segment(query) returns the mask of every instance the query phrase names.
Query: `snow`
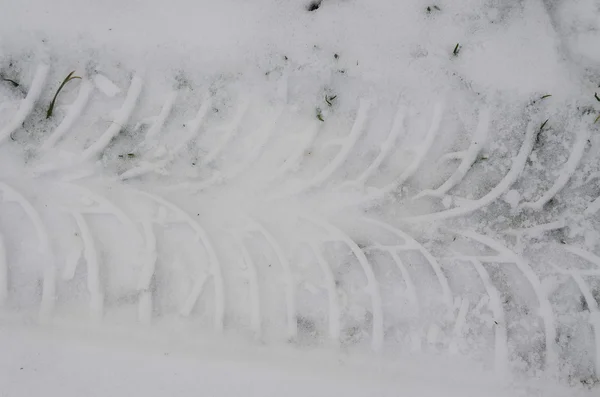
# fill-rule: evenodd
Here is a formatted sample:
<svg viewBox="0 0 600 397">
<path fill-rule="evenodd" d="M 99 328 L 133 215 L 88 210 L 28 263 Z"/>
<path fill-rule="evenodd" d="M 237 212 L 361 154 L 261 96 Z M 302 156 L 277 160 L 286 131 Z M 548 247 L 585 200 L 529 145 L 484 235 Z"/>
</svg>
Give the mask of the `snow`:
<svg viewBox="0 0 600 397">
<path fill-rule="evenodd" d="M 8 48 L 37 48 L 36 57 L 70 51 L 70 58 L 88 58 L 95 55 L 109 56 L 146 71 L 191 68 L 199 75 L 205 73 L 242 73 L 247 76 L 259 69 L 270 69 L 285 54 L 293 65 L 307 64 L 319 70 L 334 62 L 333 53 L 339 53 L 339 67 L 348 69 L 349 74 L 362 77 L 379 87 L 404 88 L 407 92 L 401 94 L 419 97 L 458 88 L 461 79 L 486 96 L 498 90 L 515 96 L 515 100 L 540 92 L 551 92 L 556 96 L 568 94 L 575 81 L 557 49 L 558 39 L 540 2 L 520 2 L 513 6 L 468 0 L 439 5 L 443 11 L 426 14 L 424 2 L 415 0 L 403 2 L 380 1 L 376 4 L 346 0 L 325 1 L 321 8 L 313 13 L 305 12 L 301 1 L 256 0 L 251 2 L 230 0 L 217 2 L 183 0 L 142 2 L 56 0 L 51 3 L 34 0 L 23 0 L 2 15 L 2 40 Z M 461 56 L 452 60 L 452 50 L 457 42 L 461 44 Z M 501 17 L 489 19 L 489 13 L 500 13 Z"/>
<path fill-rule="evenodd" d="M 576 397 L 593 396 L 582 390 L 558 388 L 550 390 L 537 383 L 517 385 L 501 381 L 459 360 L 453 362 L 454 368 L 442 359 L 432 357 L 427 365 L 421 358 L 389 366 L 382 361 L 370 368 L 356 358 L 343 354 L 323 356 L 308 352 L 290 352 L 285 350 L 274 353 L 258 348 L 188 344 L 175 340 L 162 340 L 151 334 L 131 340 L 123 331 L 106 331 L 90 340 L 89 329 L 74 331 L 59 328 L 1 327 L 0 332 L 0 386 L 4 395 L 19 397 L 35 395 L 77 396 L 83 394 L 91 396 L 163 396 L 168 393 L 183 396 L 294 396 L 373 396 L 456 397 L 571 396 Z"/>
<path fill-rule="evenodd" d="M 93 79 L 95 85 L 101 92 L 110 97 L 112 97 L 120 93 L 121 91 L 117 86 L 106 77 L 100 74 L 96 74 Z"/>
<path fill-rule="evenodd" d="M 0 315 L 0 395 L 178 395 L 517 396 L 590 396 L 597 392 L 600 358 L 597 291 L 598 189 L 592 177 L 598 174 L 597 108 L 600 14 L 597 0 L 463 1 L 323 0 L 317 10 L 307 11 L 308 0 L 126 0 L 23 0 L 5 5 L 0 14 L 0 78 L 19 81 L 19 88 L 0 79 L 0 302 L 20 319 Z M 44 108 L 65 76 L 74 69 L 81 78 L 64 86 L 52 118 L 46 120 Z M 72 323 L 91 323 L 79 331 Z M 595 382 L 589 390 L 577 383 Z"/>
</svg>

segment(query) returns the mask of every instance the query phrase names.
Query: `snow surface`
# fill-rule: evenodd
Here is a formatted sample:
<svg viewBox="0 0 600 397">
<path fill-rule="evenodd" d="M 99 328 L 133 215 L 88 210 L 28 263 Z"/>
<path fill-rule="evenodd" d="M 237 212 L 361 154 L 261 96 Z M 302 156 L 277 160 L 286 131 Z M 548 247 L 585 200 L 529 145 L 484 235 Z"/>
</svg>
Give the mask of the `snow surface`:
<svg viewBox="0 0 600 397">
<path fill-rule="evenodd" d="M 538 382 L 512 383 L 496 379 L 489 373 L 457 359 L 447 362 L 442 358 L 416 358 L 389 366 L 376 360 L 346 355 L 327 355 L 285 350 L 273 351 L 263 348 L 202 344 L 187 345 L 175 340 L 160 339 L 153 335 L 136 334 L 135 340 L 124 330 L 115 331 L 91 338 L 84 329 L 75 332 L 59 328 L 45 329 L 26 327 L 0 328 L 0 383 L 3 395 L 10 396 L 52 395 L 75 396 L 83 394 L 91 396 L 163 396 L 168 393 L 186 396 L 329 396 L 333 395 L 356 396 L 464 397 L 571 396 L 594 396 L 583 390 L 555 386 L 551 389 Z"/>
<path fill-rule="evenodd" d="M 569 232 L 559 237 L 593 252 L 600 242 L 593 222 L 577 217 L 584 208 L 592 216 L 600 205 L 597 192 L 564 188 L 571 179 L 580 186 L 599 172 L 595 90 L 598 86 L 600 5 L 596 0 L 518 0 L 405 1 L 324 0 L 315 12 L 306 11 L 307 1 L 274 0 L 166 1 L 24 0 L 4 3 L 0 16 L 0 72 L 12 72 L 29 91 L 4 86 L 0 93 L 1 140 L 21 144 L 2 149 L 0 175 L 39 202 L 73 210 L 91 207 L 98 194 L 108 196 L 144 222 L 144 230 L 128 231 L 126 225 L 76 217 L 69 224 L 47 209 L 32 228 L 14 208 L 2 207 L 2 251 L 0 281 L 14 285 L 0 290 L 24 319 L 3 318 L 0 322 L 0 396 L 59 395 L 173 395 L 524 396 L 591 396 L 599 393 L 576 379 L 593 377 L 594 340 L 585 316 L 563 319 L 557 335 L 535 331 L 555 322 L 549 303 L 567 310 L 580 303 L 576 288 L 548 271 L 557 257 L 568 269 L 585 259 L 557 255 L 560 249 L 544 250 L 523 236 L 555 230 L 554 222 L 571 222 Z M 372 269 L 337 246 L 324 253 L 328 261 L 360 267 L 364 274 L 343 273 L 351 292 L 328 305 L 350 308 L 341 317 L 366 329 L 357 349 L 322 347 L 323 335 L 308 337 L 307 347 L 288 348 L 284 340 L 296 331 L 296 313 L 319 316 L 325 306 L 321 284 L 337 292 L 334 280 L 317 272 L 309 249 L 291 251 L 300 268 L 289 271 L 279 252 L 267 252 L 268 245 L 253 238 L 244 260 L 227 243 L 238 239 L 250 223 L 244 213 L 278 225 L 288 232 L 275 235 L 280 240 L 326 239 L 324 230 L 296 227 L 294 215 L 312 212 L 346 221 L 362 214 L 358 205 L 399 187 L 389 181 L 401 169 L 398 185 L 412 181 L 403 193 L 443 198 L 440 203 L 404 201 L 377 212 L 383 219 L 416 222 L 462 218 L 451 226 L 463 230 L 479 227 L 490 233 L 508 228 L 517 238 L 515 255 L 487 243 L 473 234 L 462 233 L 477 244 L 432 237 L 426 248 L 410 245 L 422 253 L 441 245 L 451 251 L 515 262 L 522 273 L 493 269 L 491 279 L 515 295 L 511 353 L 519 358 L 512 375 L 491 373 L 491 361 L 503 354 L 478 345 L 494 346 L 493 315 L 480 312 L 488 300 L 468 301 L 470 273 L 448 278 L 453 290 L 465 289 L 464 299 L 447 295 L 440 270 L 422 271 L 400 291 L 381 268 Z M 198 257 L 210 263 L 212 251 L 191 246 L 205 234 L 190 236 L 176 226 L 158 233 L 162 240 L 142 252 L 135 240 L 152 241 L 154 223 L 163 227 L 177 209 L 95 182 L 83 193 L 69 182 L 87 176 L 133 180 L 142 174 L 144 186 L 176 185 L 172 199 L 201 220 L 227 264 L 242 262 L 239 270 L 194 267 Z M 74 331 L 74 327 L 28 325 L 40 300 L 51 311 L 43 249 L 53 244 L 61 277 L 85 284 L 86 293 L 64 287 L 59 297 L 90 299 L 82 307 L 70 301 L 57 309 L 57 317 L 99 320 L 107 305 L 106 322 L 122 326 L 116 333 L 107 325 Z M 302 144 L 313 140 L 320 151 L 300 153 L 318 159 L 290 169 L 299 180 L 285 180 L 274 191 L 266 190 L 274 167 Z M 456 326 L 430 326 L 408 331 L 416 300 L 451 308 Z M 155 311 L 178 308 L 182 317 L 204 314 L 180 337 L 181 320 L 162 313 L 154 320 L 148 289 L 154 271 L 166 291 Z M 50 102 L 55 85 L 42 91 L 43 80 L 57 84 L 73 69 L 85 79 L 69 84 L 61 94 L 56 118 L 46 121 L 33 104 Z M 562 349 L 563 374 L 544 374 L 540 350 L 551 358 L 555 339 Z M 412 354 L 406 346 L 411 331 L 426 339 L 431 351 Z M 212 185 L 235 180 L 194 200 L 189 179 Z M 539 260 L 543 282 L 527 276 L 529 253 Z M 584 336 L 576 342 L 561 340 L 569 328 L 584 323 Z M 556 221 L 557 210 L 541 211 L 556 196 L 569 205 Z M 209 274 L 214 295 L 194 307 Z M 420 308 L 424 325 L 437 322 L 441 312 Z M 262 161 L 252 175 L 246 175 L 246 152 Z M 113 143 L 122 125 L 135 120 L 130 137 Z M 157 335 L 124 320 L 136 317 L 155 326 Z M 3 184 L 4 202 L 27 203 Z M 539 317 L 530 326 L 528 305 L 538 300 Z M 317 133 L 316 104 L 321 107 L 325 133 Z M 398 323 L 402 334 L 396 344 L 385 341 Z M 348 189 L 329 189 L 328 180 L 351 182 Z M 148 148 L 146 158 L 128 157 L 131 148 Z M 70 169 L 62 183 L 52 186 L 54 172 Z M 225 328 L 223 340 L 197 330 Z M 264 273 L 265 263 L 279 263 L 281 274 Z M 457 174 L 448 165 L 475 158 L 479 168 L 467 161 Z M 340 335 L 340 325 L 330 320 L 324 333 Z M 370 169 L 375 153 L 388 153 L 380 166 Z M 481 326 L 460 329 L 469 313 Z M 301 279 L 297 308 L 291 291 L 296 279 Z M 126 291 L 144 290 L 134 306 Z M 423 226 L 414 228 L 426 238 L 438 232 Z M 272 135 L 277 139 L 267 155 L 261 150 Z M 539 214 L 509 218 L 528 207 Z M 353 239 L 360 240 L 362 228 L 350 224 Z M 224 278 L 228 283 L 221 302 L 217 287 Z M 299 193 L 323 187 L 322 195 L 303 196 Z M 459 354 L 470 348 L 484 353 L 466 358 Z M 323 103 L 323 95 L 336 96 L 334 107 Z M 453 354 L 438 352 L 438 344 L 448 344 Z M 269 288 L 249 293 L 254 281 Z M 255 338 L 226 328 L 253 330 Z M 192 140 L 204 158 L 188 149 Z M 90 230 L 105 233 L 95 243 Z M 194 139 L 204 122 L 208 133 Z M 101 279 L 102 268 L 109 268 L 109 280 Z M 146 274 L 146 284 L 139 286 L 138 273 Z M 202 339 L 201 346 L 189 345 L 194 337 Z M 295 139 L 276 132 L 295 131 Z M 547 118 L 546 133 L 537 133 Z M 44 238 L 42 223 L 51 226 Z M 418 264 L 435 263 L 428 256 Z M 374 183 L 354 190 L 368 179 Z"/>
</svg>

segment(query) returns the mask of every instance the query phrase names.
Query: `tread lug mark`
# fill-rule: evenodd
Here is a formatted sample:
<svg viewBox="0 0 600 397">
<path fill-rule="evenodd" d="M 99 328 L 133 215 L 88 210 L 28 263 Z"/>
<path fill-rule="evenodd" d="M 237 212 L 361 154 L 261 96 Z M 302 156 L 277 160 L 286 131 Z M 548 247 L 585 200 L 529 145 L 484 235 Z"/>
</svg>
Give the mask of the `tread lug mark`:
<svg viewBox="0 0 600 397">
<path fill-rule="evenodd" d="M 478 125 L 469 147 L 466 152 L 457 154 L 456 158 L 461 160 L 460 165 L 450 177 L 439 187 L 433 190 L 425 190 L 415 196 L 413 199 L 416 199 L 427 196 L 431 196 L 440 198 L 462 181 L 476 160 L 485 144 L 487 139 L 490 121 L 490 108 L 485 108 L 480 112 Z"/>
<path fill-rule="evenodd" d="M 164 206 L 180 216 L 183 223 L 187 224 L 195 233 L 206 249 L 209 257 L 210 265 L 210 271 L 214 283 L 215 293 L 215 322 L 214 326 L 216 331 L 220 333 L 223 329 L 224 315 L 224 287 L 221 264 L 206 232 L 197 221 L 192 218 L 183 210 L 171 202 L 163 198 L 147 192 L 127 187 L 131 190 L 138 194 L 146 197 L 160 205 Z M 189 315 L 201 292 L 204 285 L 208 278 L 208 274 L 197 280 L 192 291 L 186 303 L 181 310 L 182 315 Z"/>
<path fill-rule="evenodd" d="M 556 221 L 544 224 L 541 224 L 526 228 L 514 229 L 510 229 L 504 232 L 505 234 L 513 236 L 520 238 L 524 235 L 536 236 L 549 231 L 558 230 L 568 226 L 564 218 Z"/>
<path fill-rule="evenodd" d="M 64 187 L 74 189 L 99 206 L 83 208 L 76 212 L 69 209 L 64 209 L 72 214 L 81 232 L 81 237 L 83 241 L 83 252 L 88 269 L 88 287 L 91 297 L 90 307 L 93 320 L 99 322 L 103 316 L 104 302 L 104 296 L 100 282 L 100 269 L 98 261 L 98 255 L 92 233 L 83 215 L 88 214 L 101 214 L 112 215 L 125 227 L 130 231 L 129 235 L 134 237 L 134 244 L 144 245 L 149 263 L 142 270 L 139 288 L 140 292 L 139 303 L 139 320 L 146 325 L 150 321 L 151 305 L 151 296 L 147 296 L 149 285 L 154 269 L 153 256 L 155 262 L 155 242 L 153 234 L 144 228 L 145 239 L 138 230 L 133 220 L 124 212 L 109 200 L 87 188 L 80 185 L 65 183 Z M 71 263 L 65 267 L 64 279 L 72 279 L 79 258 L 81 254 L 81 246 L 72 253 Z"/>
<path fill-rule="evenodd" d="M 460 305 L 456 319 L 453 331 L 453 337 L 449 345 L 449 352 L 452 354 L 458 354 L 458 341 L 463 338 L 464 334 L 464 328 L 467 314 L 469 309 L 470 303 L 468 298 L 464 297 L 459 300 L 461 301 Z"/>
<path fill-rule="evenodd" d="M 600 379 L 600 310 L 599 305 L 585 281 L 582 275 L 587 272 L 583 271 L 569 270 L 571 271 L 559 271 L 562 273 L 568 274 L 574 280 L 581 292 L 587 304 L 590 314 L 590 322 L 594 329 L 595 345 L 595 375 Z M 571 245 L 567 245 L 562 248 L 575 255 L 578 256 L 600 268 L 600 257 L 590 252 Z M 600 275 L 600 272 L 595 274 Z"/>
<path fill-rule="evenodd" d="M 522 172 L 528 158 L 534 146 L 538 123 L 530 122 L 527 128 L 525 139 L 518 154 L 514 159 L 511 169 L 505 176 L 500 183 L 484 196 L 476 200 L 464 200 L 464 204 L 448 210 L 434 213 L 403 218 L 402 220 L 406 222 L 427 222 L 446 219 L 460 216 L 468 214 L 488 205 L 493 202 L 504 193 L 515 183 Z"/>
<path fill-rule="evenodd" d="M 87 287 L 90 294 L 90 309 L 92 319 L 97 322 L 101 320 L 103 314 L 104 304 L 104 296 L 100 281 L 100 268 L 97 251 L 93 236 L 88 224 L 80 212 L 70 212 L 75 220 L 81 233 L 84 246 L 84 256 L 87 267 Z"/>
<path fill-rule="evenodd" d="M 208 276 L 206 273 L 202 273 L 194 283 L 192 290 L 188 296 L 188 297 L 180 310 L 180 315 L 184 317 L 188 317 L 191 313 L 199 298 L 202 292 L 208 278 Z"/>
<path fill-rule="evenodd" d="M 406 284 L 409 298 L 415 312 L 418 316 L 420 312 L 420 308 L 416 288 L 412 278 L 402 259 L 398 254 L 395 246 L 385 246 L 378 244 L 368 247 L 372 250 L 377 250 L 388 253 L 400 271 L 403 278 Z M 417 330 L 413 329 L 411 335 L 412 347 L 414 351 L 421 351 L 421 344 L 420 335 Z"/>
<path fill-rule="evenodd" d="M 297 322 L 296 313 L 295 290 L 295 284 L 288 259 L 284 253 L 282 248 L 272 234 L 261 224 L 253 219 L 249 219 L 250 225 L 249 229 L 254 230 L 261 234 L 274 251 L 283 270 L 286 288 L 287 327 L 287 337 L 291 339 L 295 339 L 297 335 Z"/>
<path fill-rule="evenodd" d="M 140 292 L 138 316 L 141 323 L 148 325 L 151 323 L 151 319 L 153 307 L 152 300 L 152 294 L 150 290 L 152 281 L 155 271 L 158 254 L 157 253 L 157 243 L 156 236 L 153 230 L 153 224 L 149 221 L 145 221 L 141 224 L 143 225 L 146 254 L 144 261 L 144 266 L 138 284 L 138 291 Z"/>
<path fill-rule="evenodd" d="M 317 244 L 313 241 L 309 241 L 308 245 L 313 253 L 323 273 L 328 293 L 328 298 L 329 308 L 328 312 L 329 324 L 329 336 L 334 342 L 339 343 L 340 339 L 341 326 L 340 323 L 340 307 L 334 275 L 330 267 Z"/>
<path fill-rule="evenodd" d="M 225 129 L 226 131 L 222 138 L 208 154 L 202 159 L 201 164 L 204 166 L 209 164 L 215 160 L 225 148 L 234 136 L 238 131 L 242 121 L 248 110 L 249 106 L 249 102 L 247 99 L 243 99 L 242 103 L 239 109 L 230 125 Z"/>
<path fill-rule="evenodd" d="M 174 104 L 178 96 L 178 91 L 173 90 L 168 94 L 167 98 L 164 103 L 159 114 L 156 118 L 151 127 L 146 134 L 144 144 L 148 146 L 152 145 L 154 140 L 160 132 L 164 125 L 167 118 L 170 114 L 172 110 Z"/>
<path fill-rule="evenodd" d="M 142 222 L 144 235 L 145 247 L 147 253 L 147 257 L 145 260 L 146 265 L 144 267 L 138 283 L 138 288 L 141 292 L 149 289 L 155 269 L 157 257 L 156 237 L 153 228 L 152 222 L 148 221 Z"/>
<path fill-rule="evenodd" d="M 74 240 L 74 246 L 67 255 L 65 267 L 63 271 L 62 279 L 66 281 L 72 280 L 74 278 L 76 269 L 81 258 L 84 250 L 82 239 L 78 238 Z"/>
<path fill-rule="evenodd" d="M 473 240 L 490 248 L 497 252 L 499 256 L 480 256 L 475 258 L 481 262 L 514 263 L 521 272 L 526 278 L 534 290 L 540 306 L 539 310 L 539 314 L 543 321 L 545 331 L 546 353 L 546 371 L 552 376 L 558 374 L 558 356 L 556 342 L 556 330 L 555 317 L 549 300 L 542 286 L 539 278 L 525 259 L 513 252 L 497 241 L 489 237 L 473 232 L 468 231 L 448 230 L 453 234 Z"/>
<path fill-rule="evenodd" d="M 533 202 L 523 203 L 522 206 L 526 208 L 531 208 L 537 211 L 541 211 L 545 204 L 549 202 L 552 198 L 564 188 L 577 169 L 582 158 L 591 132 L 589 128 L 583 128 L 579 133 L 573 146 L 570 156 L 562 169 L 559 176 L 550 189 L 540 197 L 537 201 Z"/>
<path fill-rule="evenodd" d="M 289 190 L 275 197 L 280 198 L 294 195 L 321 184 L 331 177 L 334 172 L 340 168 L 347 159 L 353 148 L 360 137 L 364 132 L 368 114 L 371 107 L 371 101 L 362 99 L 361 98 L 355 121 L 348 136 L 340 140 L 339 144 L 341 148 L 333 160 L 325 166 L 325 168 L 310 180 L 298 183 Z"/>
<path fill-rule="evenodd" d="M 186 145 L 192 139 L 196 136 L 213 101 L 207 95 L 195 118 L 186 123 L 188 132 L 183 142 L 179 143 L 174 149 L 163 158 L 156 161 L 157 162 L 144 161 L 139 165 L 121 174 L 120 179 L 125 180 L 141 176 L 151 172 L 159 170 L 167 166 Z M 156 132 L 150 130 L 143 145 L 149 148 L 154 148 L 157 144 L 155 137 L 159 129 L 158 125 L 164 125 L 163 114 L 167 107 L 170 112 L 172 106 L 171 97 L 169 97 L 151 130 L 157 127 Z M 176 91 L 170 95 L 176 96 Z M 165 120 L 167 115 L 164 116 Z"/>
<path fill-rule="evenodd" d="M 258 272 L 256 265 L 245 245 L 242 239 L 237 234 L 233 234 L 233 239 L 239 246 L 242 256 L 244 262 L 249 269 L 250 298 L 251 312 L 251 329 L 257 339 L 261 338 L 262 331 L 261 316 L 261 306 L 259 289 Z"/>
<path fill-rule="evenodd" d="M 327 222 L 308 215 L 302 215 L 301 218 L 327 231 L 335 240 L 345 243 L 359 262 L 368 282 L 366 289 L 371 298 L 373 321 L 372 349 L 377 352 L 381 350 L 383 343 L 384 334 L 383 325 L 383 310 L 380 291 L 379 284 L 375 277 L 372 266 L 369 262 L 361 248 L 344 232 Z"/>
<path fill-rule="evenodd" d="M 262 126 L 261 130 L 264 131 L 251 153 L 244 162 L 243 162 L 232 171 L 228 172 L 222 177 L 224 182 L 235 178 L 251 167 L 260 157 L 271 137 L 272 137 L 278 122 L 282 116 L 285 109 L 283 106 L 279 106 L 275 111 L 273 116 Z"/>
<path fill-rule="evenodd" d="M 106 131 L 99 137 L 97 141 L 84 150 L 80 157 L 81 162 L 87 161 L 99 155 L 118 134 L 129 119 L 132 113 L 142 89 L 143 82 L 140 76 L 135 75 L 132 80 L 125 99 L 121 107 L 118 111 L 115 118 Z"/>
<path fill-rule="evenodd" d="M 0 131 L 0 145 L 16 130 L 21 127 L 22 124 L 33 109 L 40 96 L 48 74 L 49 66 L 45 64 L 40 64 L 37 68 L 30 88 L 25 99 L 21 103 L 19 109 L 10 123 Z"/>
<path fill-rule="evenodd" d="M 430 150 L 434 142 L 440 127 L 445 108 L 445 102 L 440 102 L 435 105 L 431 124 L 424 141 L 417 152 L 414 159 L 401 175 L 392 182 L 382 188 L 378 189 L 370 199 L 379 198 L 386 194 L 396 191 L 408 180 L 414 175 L 421 166 L 427 154 Z"/>
<path fill-rule="evenodd" d="M 361 173 L 355 180 L 342 184 L 342 187 L 353 185 L 361 186 L 371 177 L 373 173 L 377 171 L 385 159 L 391 152 L 398 137 L 404 128 L 404 125 L 406 110 L 403 106 L 399 106 L 389 133 L 385 141 L 381 144 L 381 148 L 379 154 L 364 172 Z"/>
<path fill-rule="evenodd" d="M 317 135 L 320 130 L 321 126 L 318 122 L 312 121 L 306 131 L 300 134 L 300 137 L 304 137 L 301 144 L 297 145 L 297 150 L 286 159 L 286 160 L 272 176 L 271 175 L 270 181 L 274 181 L 288 173 L 300 165 L 305 154 L 305 153 L 313 144 Z"/>
<path fill-rule="evenodd" d="M 68 189 L 69 188 L 77 190 L 81 195 L 98 204 L 98 206 L 81 208 L 79 212 L 83 214 L 108 214 L 113 216 L 119 220 L 124 226 L 128 228 L 130 235 L 135 237 L 136 243 L 141 244 L 144 240 L 137 228 L 134 221 L 122 210 L 109 200 L 87 187 L 81 185 L 70 183 L 63 183 L 63 186 Z"/>
<path fill-rule="evenodd" d="M 592 263 L 597 267 L 600 269 L 600 256 L 598 256 L 590 252 L 580 248 L 573 245 L 564 245 L 564 249 Z"/>
<path fill-rule="evenodd" d="M 54 131 L 43 144 L 41 147 L 41 151 L 46 151 L 52 148 L 72 127 L 85 108 L 94 89 L 93 84 L 89 79 L 84 79 L 79 89 L 78 95 L 74 102 L 69 107 L 69 109 L 65 117 Z"/>
<path fill-rule="evenodd" d="M 275 130 L 275 128 L 284 111 L 284 107 L 280 106 L 275 111 L 275 115 L 267 121 L 265 125 L 262 126 L 261 130 L 265 131 L 260 138 L 249 156 L 231 171 L 224 173 L 224 175 L 218 174 L 202 182 L 184 183 L 172 187 L 169 189 L 178 189 L 182 187 L 190 187 L 194 189 L 194 191 L 200 191 L 219 183 L 223 183 L 237 177 L 246 171 L 257 161 Z"/>
<path fill-rule="evenodd" d="M 489 274 L 483 265 L 482 262 L 475 258 L 472 258 L 468 260 L 474 267 L 483 283 L 490 300 L 490 306 L 495 318 L 495 325 L 494 329 L 495 341 L 495 357 L 494 366 L 495 370 L 501 374 L 506 374 L 508 370 L 508 338 L 507 329 L 504 311 L 502 306 L 501 295 L 492 282 Z"/>
<path fill-rule="evenodd" d="M 3 194 L 3 198 L 5 202 L 15 202 L 20 206 L 32 223 L 36 231 L 36 234 L 39 242 L 40 252 L 46 254 L 48 259 L 44 269 L 41 306 L 39 314 L 40 321 L 44 323 L 49 320 L 54 308 L 56 296 L 56 265 L 54 262 L 54 257 L 47 230 L 41 219 L 40 215 L 30 202 L 26 198 L 13 188 L 4 182 L 0 182 L 0 190 Z"/>
<path fill-rule="evenodd" d="M 451 308 L 453 304 L 453 299 L 447 278 L 443 272 L 440 265 L 432 254 L 413 238 L 410 235 L 391 225 L 371 218 L 361 218 L 362 221 L 379 227 L 390 232 L 405 241 L 408 244 L 390 247 L 396 251 L 416 250 L 422 254 L 431 266 L 437 278 L 442 290 L 443 300 L 446 305 Z"/>
</svg>

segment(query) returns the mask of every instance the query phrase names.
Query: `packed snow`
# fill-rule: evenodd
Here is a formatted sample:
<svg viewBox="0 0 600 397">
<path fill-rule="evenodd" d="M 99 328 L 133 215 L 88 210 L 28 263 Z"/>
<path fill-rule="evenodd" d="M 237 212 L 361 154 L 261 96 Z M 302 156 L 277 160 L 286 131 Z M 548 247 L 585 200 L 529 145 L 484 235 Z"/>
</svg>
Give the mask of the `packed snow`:
<svg viewBox="0 0 600 397">
<path fill-rule="evenodd" d="M 208 395 L 231 396 L 302 395 L 393 396 L 592 396 L 600 393 L 600 228 L 599 128 L 600 2 L 596 0 L 404 0 L 298 0 L 208 1 L 24 0 L 3 4 L 0 19 L 0 396 L 61 395 Z"/>
</svg>

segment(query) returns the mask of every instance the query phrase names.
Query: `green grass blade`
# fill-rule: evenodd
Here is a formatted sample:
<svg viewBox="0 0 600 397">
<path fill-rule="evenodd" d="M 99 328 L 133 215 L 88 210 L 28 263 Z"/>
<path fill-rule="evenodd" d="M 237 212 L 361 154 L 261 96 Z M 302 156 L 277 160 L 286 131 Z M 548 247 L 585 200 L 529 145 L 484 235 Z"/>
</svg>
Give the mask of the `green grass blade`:
<svg viewBox="0 0 600 397">
<path fill-rule="evenodd" d="M 456 56 L 459 54 L 460 50 L 460 43 L 457 43 L 453 51 L 453 55 Z"/>
<path fill-rule="evenodd" d="M 47 111 L 46 117 L 47 119 L 51 117 L 52 115 L 56 100 L 59 94 L 65 85 L 70 81 L 74 79 L 81 79 L 81 77 L 72 75 L 76 72 L 75 71 L 71 71 L 67 76 L 59 87 L 53 98 L 53 99 Z"/>
</svg>

